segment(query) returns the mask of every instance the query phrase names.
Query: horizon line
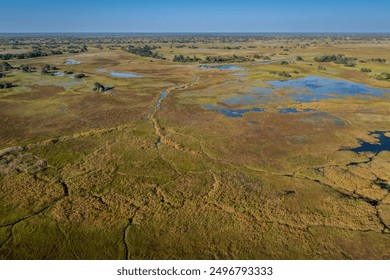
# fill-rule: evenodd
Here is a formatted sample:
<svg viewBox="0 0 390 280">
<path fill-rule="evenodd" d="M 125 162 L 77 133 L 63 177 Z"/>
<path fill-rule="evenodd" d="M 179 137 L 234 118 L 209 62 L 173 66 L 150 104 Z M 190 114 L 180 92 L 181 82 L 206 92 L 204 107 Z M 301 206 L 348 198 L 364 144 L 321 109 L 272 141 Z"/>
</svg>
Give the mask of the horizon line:
<svg viewBox="0 0 390 280">
<path fill-rule="evenodd" d="M 8 34 L 390 34 L 390 31 L 386 31 L 382 32 L 378 31 L 253 31 L 255 32 L 247 31 L 159 31 L 97 31 L 57 31 L 29 31 L 27 32 L 0 32 L 1 35 Z"/>
</svg>

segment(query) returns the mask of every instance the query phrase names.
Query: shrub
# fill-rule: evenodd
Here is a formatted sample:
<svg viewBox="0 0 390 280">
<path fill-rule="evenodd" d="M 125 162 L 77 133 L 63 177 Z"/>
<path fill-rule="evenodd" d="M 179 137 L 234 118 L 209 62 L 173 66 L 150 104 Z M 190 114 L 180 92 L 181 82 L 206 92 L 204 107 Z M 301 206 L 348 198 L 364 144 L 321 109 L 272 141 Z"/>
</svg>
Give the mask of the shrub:
<svg viewBox="0 0 390 280">
<path fill-rule="evenodd" d="M 390 80 L 390 73 L 382 73 L 379 75 L 375 75 L 374 78 L 381 81 L 385 80 L 386 81 Z"/>
<path fill-rule="evenodd" d="M 74 78 L 77 79 L 81 79 L 86 77 L 86 75 L 81 73 L 82 74 L 78 74 L 74 75 Z"/>
<path fill-rule="evenodd" d="M 319 65 L 317 69 L 321 71 L 326 71 L 327 70 L 326 67 L 325 67 L 321 65 Z"/>
<path fill-rule="evenodd" d="M 95 82 L 93 89 L 93 91 L 102 92 L 106 91 L 105 90 L 105 87 L 101 84 L 97 82 Z"/>
</svg>

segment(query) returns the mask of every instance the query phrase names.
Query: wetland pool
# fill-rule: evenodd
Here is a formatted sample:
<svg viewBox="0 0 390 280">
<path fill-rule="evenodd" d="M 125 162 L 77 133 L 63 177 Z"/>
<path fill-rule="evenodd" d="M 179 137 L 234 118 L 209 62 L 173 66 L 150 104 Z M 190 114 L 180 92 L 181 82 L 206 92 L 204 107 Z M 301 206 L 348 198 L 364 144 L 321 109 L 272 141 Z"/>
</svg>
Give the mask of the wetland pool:
<svg viewBox="0 0 390 280">
<path fill-rule="evenodd" d="M 113 77 L 126 78 L 141 78 L 142 76 L 142 75 L 131 73 L 125 73 L 121 72 L 109 71 L 102 69 L 98 69 L 97 72 L 100 73 L 107 73 L 111 76 Z"/>
<path fill-rule="evenodd" d="M 369 152 L 376 154 L 378 154 L 383 151 L 390 151 L 390 138 L 387 131 L 373 131 L 368 134 L 369 136 L 373 136 L 377 141 L 378 142 L 373 143 L 365 141 L 361 139 L 358 139 L 360 146 L 355 148 L 345 148 L 341 150 L 346 150 L 351 151 L 356 153 Z"/>
<path fill-rule="evenodd" d="M 230 109 L 225 107 L 212 105 L 209 105 L 206 107 L 208 111 L 209 110 L 217 111 L 222 114 L 228 117 L 235 118 L 239 118 L 243 117 L 245 113 L 256 112 L 264 112 L 265 110 L 264 108 L 260 108 L 242 109 Z"/>
<path fill-rule="evenodd" d="M 81 61 L 76 60 L 71 58 L 67 58 L 69 59 L 66 59 L 65 65 L 76 65 L 81 64 Z"/>
<path fill-rule="evenodd" d="M 267 83 L 276 90 L 283 90 L 287 91 L 287 95 L 295 101 L 304 103 L 311 102 L 317 102 L 324 99 L 343 99 L 346 97 L 353 97 L 357 96 L 367 100 L 367 97 L 382 98 L 390 91 L 382 89 L 372 88 L 366 85 L 348 81 L 346 80 L 338 80 L 314 76 L 304 77 L 305 78 L 286 80 L 288 81 L 271 81 Z"/>
<path fill-rule="evenodd" d="M 233 71 L 244 71 L 247 69 L 245 68 L 238 67 L 234 65 L 222 65 L 212 66 L 206 65 L 202 65 L 198 67 L 200 68 L 198 69 L 205 70 L 213 70 L 213 69 Z"/>
</svg>

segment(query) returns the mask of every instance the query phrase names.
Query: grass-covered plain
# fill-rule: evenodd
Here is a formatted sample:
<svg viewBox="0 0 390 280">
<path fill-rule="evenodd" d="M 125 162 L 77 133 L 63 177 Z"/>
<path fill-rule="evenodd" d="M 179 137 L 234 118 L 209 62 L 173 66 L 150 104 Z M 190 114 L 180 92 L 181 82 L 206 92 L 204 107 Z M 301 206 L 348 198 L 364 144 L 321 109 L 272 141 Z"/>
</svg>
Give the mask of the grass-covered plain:
<svg viewBox="0 0 390 280">
<path fill-rule="evenodd" d="M 17 86 L 0 90 L 0 259 L 390 259 L 390 152 L 385 140 L 379 153 L 365 151 L 358 153 L 348 150 L 364 143 L 378 144 L 379 138 L 369 132 L 380 131 L 390 135 L 390 82 L 376 77 L 390 71 L 389 63 L 371 60 L 378 57 L 390 60 L 390 39 L 319 37 L 310 38 L 278 37 L 241 40 L 233 37 L 196 37 L 183 44 L 177 37 L 129 39 L 132 45 L 142 47 L 147 40 L 165 60 L 126 52 L 126 39 L 112 46 L 107 38 L 100 47 L 89 42 L 88 51 L 6 61 L 15 68 L 5 71 L 0 83 L 7 82 Z M 381 95 L 360 94 L 330 95 L 323 99 L 303 102 L 296 98 L 308 92 L 273 87 L 270 82 L 298 79 L 312 77 L 347 81 L 384 91 Z M 223 63 L 237 65 L 241 70 L 200 69 L 208 56 L 233 57 L 248 57 L 243 63 Z M 318 57 L 339 54 L 354 58 L 354 68 L 333 62 L 318 62 Z M 26 52 L 35 42 L 31 37 L 21 51 L 3 38 L 0 54 Z M 73 79 L 72 75 L 54 76 L 38 71 L 45 65 L 55 66 L 62 73 L 86 74 L 84 79 Z M 265 111 L 243 113 L 241 117 L 230 117 L 217 110 L 249 110 L 259 107 Z M 172 62 L 175 55 L 200 58 L 203 62 Z M 142 77 L 128 78 L 112 77 L 109 72 L 138 74 Z M 112 89 L 102 92 L 92 91 L 95 81 Z M 22 64 L 36 67 L 36 71 L 25 73 L 18 68 Z M 164 91 L 169 92 L 156 108 L 156 102 Z M 81 64 L 65 64 L 68 58 L 76 59 Z M 371 72 L 362 72 L 361 68 L 369 68 Z"/>
</svg>

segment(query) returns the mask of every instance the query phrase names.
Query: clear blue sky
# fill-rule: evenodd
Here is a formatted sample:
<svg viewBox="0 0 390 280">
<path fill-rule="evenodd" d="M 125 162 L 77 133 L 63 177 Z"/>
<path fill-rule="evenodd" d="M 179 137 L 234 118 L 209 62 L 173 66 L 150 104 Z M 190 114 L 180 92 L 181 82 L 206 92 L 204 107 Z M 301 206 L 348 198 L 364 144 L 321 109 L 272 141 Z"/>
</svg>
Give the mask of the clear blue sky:
<svg viewBox="0 0 390 280">
<path fill-rule="evenodd" d="M 83 0 L 58 0 L 54 1 L 44 0 L 1 0 L 0 5 L 1 9 L 0 22 L 0 32 L 390 32 L 390 0 L 337 0 L 318 1 L 314 0 L 271 0 L 267 1 L 243 0 L 236 1 L 230 0 L 138 0 Z"/>
</svg>

